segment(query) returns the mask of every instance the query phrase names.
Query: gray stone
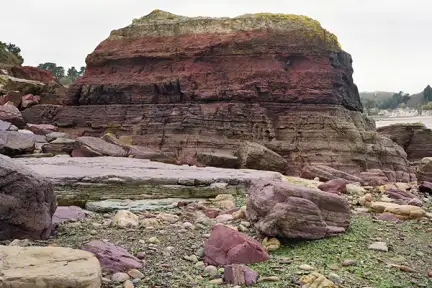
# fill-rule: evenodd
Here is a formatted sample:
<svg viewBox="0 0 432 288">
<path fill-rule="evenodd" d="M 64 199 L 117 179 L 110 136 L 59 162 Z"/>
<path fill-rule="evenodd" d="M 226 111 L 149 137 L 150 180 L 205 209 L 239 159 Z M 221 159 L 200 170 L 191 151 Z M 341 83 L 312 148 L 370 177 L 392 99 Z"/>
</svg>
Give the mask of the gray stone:
<svg viewBox="0 0 432 288">
<path fill-rule="evenodd" d="M 0 131 L 0 154 L 8 155 L 10 156 L 19 154 L 30 153 L 34 151 L 35 145 L 35 136 L 33 135 L 18 132 L 8 131 Z"/>
<path fill-rule="evenodd" d="M 368 249 L 373 250 L 388 252 L 388 247 L 386 243 L 384 242 L 374 242 L 376 243 L 372 243 L 368 248 Z"/>
<path fill-rule="evenodd" d="M 67 139 L 71 137 L 66 133 L 62 132 L 52 132 L 46 135 L 46 137 L 47 141 L 50 142 L 56 139 L 61 138 L 67 138 Z"/>
<path fill-rule="evenodd" d="M 21 128 L 25 126 L 25 122 L 20 111 L 19 112 L 18 108 L 13 105 L 6 104 L 4 105 L 0 105 L 0 120 L 8 122 Z"/>
<path fill-rule="evenodd" d="M 176 204 L 185 199 L 173 198 L 168 198 L 166 199 L 157 199 L 135 200 L 107 199 L 108 200 L 87 202 L 86 205 L 86 209 L 90 211 L 102 213 L 106 212 L 110 212 L 120 210 L 129 210 L 134 212 L 155 210 L 163 208 L 175 208 Z M 204 199 L 188 199 L 188 201 L 200 201 Z"/>
<path fill-rule="evenodd" d="M 42 150 L 44 153 L 63 154 L 71 154 L 74 148 L 75 139 L 61 138 L 56 138 L 56 139 L 42 146 Z"/>
<path fill-rule="evenodd" d="M 0 120 L 0 131 L 6 131 L 10 129 L 8 128 L 10 128 L 12 124 L 8 122 Z"/>
</svg>

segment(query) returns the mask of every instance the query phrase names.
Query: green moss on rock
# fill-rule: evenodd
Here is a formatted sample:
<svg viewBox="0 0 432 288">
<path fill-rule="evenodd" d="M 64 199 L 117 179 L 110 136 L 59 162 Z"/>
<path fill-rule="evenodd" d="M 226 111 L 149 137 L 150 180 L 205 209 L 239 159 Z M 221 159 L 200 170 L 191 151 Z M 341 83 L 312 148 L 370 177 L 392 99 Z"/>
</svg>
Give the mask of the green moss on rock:
<svg viewBox="0 0 432 288">
<path fill-rule="evenodd" d="M 172 36 L 192 34 L 215 33 L 227 33 L 256 30 L 299 33 L 306 39 L 312 38 L 321 40 L 330 49 L 334 49 L 339 50 L 341 47 L 336 36 L 325 29 L 321 25 L 318 21 L 306 16 L 301 15 L 264 13 L 250 14 L 241 15 L 233 18 L 189 17 L 177 15 L 161 10 L 155 10 L 142 18 L 134 19 L 131 25 L 121 29 L 112 32 L 109 39 L 114 39 L 129 38 L 147 36 Z"/>
</svg>

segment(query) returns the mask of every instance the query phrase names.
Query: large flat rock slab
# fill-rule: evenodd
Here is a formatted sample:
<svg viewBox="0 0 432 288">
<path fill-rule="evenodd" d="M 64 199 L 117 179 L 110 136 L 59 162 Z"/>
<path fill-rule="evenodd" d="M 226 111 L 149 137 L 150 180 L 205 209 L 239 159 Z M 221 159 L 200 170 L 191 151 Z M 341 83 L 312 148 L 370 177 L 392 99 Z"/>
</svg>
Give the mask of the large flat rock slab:
<svg viewBox="0 0 432 288">
<path fill-rule="evenodd" d="M 53 247 L 28 247 L 0 246 L 0 269 L 1 273 L 0 282 L 0 287 L 14 287 L 18 288 L 23 287 L 65 287 L 88 288 L 97 288 L 101 287 L 101 279 L 102 275 L 101 268 L 98 259 L 89 252 L 67 248 Z"/>
<path fill-rule="evenodd" d="M 259 179 L 278 180 L 282 179 L 282 174 L 275 172 L 240 169 L 226 169 L 210 167 L 180 166 L 140 159 L 109 157 L 92 157 L 86 158 L 55 157 L 38 159 L 26 158 L 14 159 L 26 165 L 51 180 L 54 184 L 59 205 L 74 205 L 84 207 L 88 201 L 98 201 L 112 199 L 129 199 L 133 200 L 175 198 L 210 198 L 222 193 L 242 193 L 246 192 L 245 186 L 253 180 Z"/>
</svg>

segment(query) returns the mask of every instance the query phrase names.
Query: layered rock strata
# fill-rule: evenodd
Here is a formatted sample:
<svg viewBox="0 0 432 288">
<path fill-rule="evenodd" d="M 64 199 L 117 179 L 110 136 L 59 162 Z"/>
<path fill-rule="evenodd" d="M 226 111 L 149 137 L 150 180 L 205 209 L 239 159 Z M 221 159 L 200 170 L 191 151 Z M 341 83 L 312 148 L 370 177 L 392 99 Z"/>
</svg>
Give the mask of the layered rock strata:
<svg viewBox="0 0 432 288">
<path fill-rule="evenodd" d="M 69 89 L 63 106 L 39 105 L 26 110 L 23 115 L 28 122 L 56 124 L 75 136 L 101 136 L 108 131 L 134 145 L 140 145 L 181 154 L 200 152 L 228 152 L 236 150 L 245 140 L 262 144 L 284 157 L 287 162 L 285 173 L 299 175 L 303 166 L 324 164 L 352 174 L 359 174 L 370 169 L 379 169 L 392 181 L 408 181 L 414 178 L 407 161 L 405 152 L 391 141 L 376 134 L 374 124 L 365 117 L 356 86 L 353 81 L 352 57 L 341 49 L 336 37 L 327 31 L 316 21 L 304 16 L 267 14 L 244 15 L 234 18 L 189 18 L 157 10 L 142 18 L 134 20 L 130 26 L 115 31 L 88 56 L 85 75 Z"/>
</svg>

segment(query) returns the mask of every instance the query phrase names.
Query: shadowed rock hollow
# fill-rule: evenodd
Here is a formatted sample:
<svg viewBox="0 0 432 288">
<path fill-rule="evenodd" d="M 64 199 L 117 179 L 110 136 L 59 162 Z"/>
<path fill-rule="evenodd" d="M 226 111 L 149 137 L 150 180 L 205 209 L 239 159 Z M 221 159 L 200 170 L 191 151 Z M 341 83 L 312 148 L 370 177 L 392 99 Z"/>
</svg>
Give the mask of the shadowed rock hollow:
<svg viewBox="0 0 432 288">
<path fill-rule="evenodd" d="M 375 131 L 375 124 L 364 116 L 357 88 L 353 81 L 352 59 L 348 53 L 342 51 L 335 35 L 322 28 L 319 22 L 304 16 L 271 14 L 266 13 L 245 15 L 233 18 L 184 17 L 157 10 L 135 21 L 131 25 L 115 31 L 88 56 L 85 75 L 70 88 L 64 102 L 66 106 L 38 105 L 26 110 L 23 116 L 31 123 L 54 123 L 76 136 L 100 136 L 109 130 L 129 144 L 142 145 L 180 154 L 201 151 L 234 151 L 245 140 L 261 143 L 287 159 L 287 174 L 299 174 L 302 168 L 309 164 L 324 164 L 355 175 L 373 169 L 381 170 L 390 181 L 409 181 L 414 177 L 409 167 L 404 150 L 389 139 L 379 136 Z"/>
</svg>

